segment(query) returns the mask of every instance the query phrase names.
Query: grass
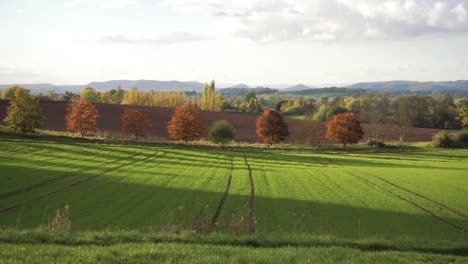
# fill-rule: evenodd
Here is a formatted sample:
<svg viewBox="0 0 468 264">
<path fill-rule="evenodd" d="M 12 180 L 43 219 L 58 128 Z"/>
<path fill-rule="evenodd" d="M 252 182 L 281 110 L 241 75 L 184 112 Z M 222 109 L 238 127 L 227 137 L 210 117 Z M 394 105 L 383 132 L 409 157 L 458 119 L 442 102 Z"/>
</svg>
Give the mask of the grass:
<svg viewBox="0 0 468 264">
<path fill-rule="evenodd" d="M 117 262 L 132 259 L 144 261 L 185 262 L 184 251 L 193 262 L 219 262 L 228 255 L 233 263 L 249 260 L 260 262 L 324 262 L 323 256 L 328 254 L 330 263 L 348 260 L 355 263 L 368 262 L 464 262 L 468 253 L 468 174 L 468 150 L 446 150 L 427 148 L 425 144 L 410 147 L 378 150 L 362 148 L 348 150 L 322 149 L 254 149 L 250 147 L 235 147 L 220 149 L 212 147 L 165 144 L 138 144 L 127 142 L 107 142 L 103 140 L 79 140 L 62 137 L 41 137 L 27 138 L 5 134 L 0 136 L 0 227 L 0 262 L 43 262 L 48 251 L 63 262 Z M 70 204 L 72 232 L 67 235 L 54 234 L 47 230 L 56 209 Z M 248 236 L 251 185 L 245 159 L 250 165 L 255 186 L 255 236 Z M 221 209 L 213 234 L 204 235 L 206 228 L 217 208 Z M 229 174 L 233 179 L 224 203 L 219 205 L 226 190 Z"/>
<path fill-rule="evenodd" d="M 311 119 L 309 118 L 305 115 L 299 115 L 295 114 L 297 115 L 285 115 L 286 118 L 298 120 L 304 120 Z"/>
<path fill-rule="evenodd" d="M 4 244 L 0 245 L 1 254 L 0 259 L 1 263 L 45 263 L 53 260 L 62 263 L 184 263 L 466 263 L 466 258 L 461 257 L 430 254 L 391 252 L 362 252 L 356 249 L 335 247 L 329 248 L 299 248 L 295 247 L 283 248 L 263 248 L 257 249 L 228 246 L 196 245 L 187 245 L 176 243 L 166 243 L 164 244 L 121 244 L 109 247 L 91 246 L 81 246 L 77 247 L 46 245 L 26 245 Z"/>
</svg>

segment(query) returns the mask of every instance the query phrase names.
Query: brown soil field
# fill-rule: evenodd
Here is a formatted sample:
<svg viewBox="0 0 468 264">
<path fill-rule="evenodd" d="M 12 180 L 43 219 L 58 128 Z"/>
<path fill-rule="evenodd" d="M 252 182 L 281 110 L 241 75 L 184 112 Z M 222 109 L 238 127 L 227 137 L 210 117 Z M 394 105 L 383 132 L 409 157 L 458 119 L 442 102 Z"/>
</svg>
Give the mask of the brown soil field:
<svg viewBox="0 0 468 264">
<path fill-rule="evenodd" d="M 109 104 L 95 104 L 100 115 L 97 125 L 99 130 L 110 135 L 115 134 L 120 134 L 120 116 L 125 108 L 137 109 L 145 114 L 151 124 L 150 136 L 162 139 L 168 139 L 168 134 L 166 128 L 172 114 L 173 108 L 154 107 L 119 105 Z M 227 120 L 234 126 L 237 132 L 237 140 L 244 142 L 258 142 L 255 130 L 255 123 L 256 115 L 231 112 L 221 112 L 199 111 L 205 127 L 204 135 L 206 136 L 208 127 L 218 120 Z M 65 118 L 67 111 L 68 102 L 54 101 L 41 101 L 40 104 L 43 110 L 45 116 L 45 120 L 43 124 L 44 129 L 60 131 L 66 131 Z M 304 143 L 307 136 L 307 132 L 312 127 L 316 127 L 318 131 L 315 141 L 325 141 L 325 126 L 323 122 L 317 121 L 308 121 L 287 119 L 290 132 L 290 136 L 286 142 L 293 143 Z M 417 128 L 410 128 L 406 137 L 406 142 L 422 142 L 431 141 L 434 134 L 441 131 L 437 129 Z M 383 137 L 385 141 L 399 141 L 399 136 L 398 127 L 389 125 L 384 127 Z M 4 124 L 3 119 L 5 118 L 8 101 L 0 100 L 0 122 Z M 365 139 L 367 139 L 369 134 L 369 127 L 366 123 L 362 125 L 365 133 Z"/>
</svg>

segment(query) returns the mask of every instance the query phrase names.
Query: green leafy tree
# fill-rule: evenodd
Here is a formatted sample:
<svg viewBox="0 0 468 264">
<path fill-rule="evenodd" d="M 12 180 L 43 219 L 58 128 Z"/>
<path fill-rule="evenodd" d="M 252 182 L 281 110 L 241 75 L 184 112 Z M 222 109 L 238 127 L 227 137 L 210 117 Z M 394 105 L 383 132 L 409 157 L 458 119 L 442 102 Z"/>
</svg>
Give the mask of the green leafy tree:
<svg viewBox="0 0 468 264">
<path fill-rule="evenodd" d="M 215 83 L 213 79 L 210 84 L 205 83 L 203 90 L 203 95 L 200 102 L 200 108 L 203 110 L 216 111 L 220 111 L 222 110 L 223 100 L 219 93 L 217 92 L 215 88 Z"/>
<path fill-rule="evenodd" d="M 468 105 L 465 105 L 460 108 L 458 118 L 459 118 L 461 122 L 463 127 L 468 127 Z"/>
<path fill-rule="evenodd" d="M 14 98 L 16 90 L 24 90 L 28 95 L 30 91 L 29 90 L 19 86 L 14 86 L 4 89 L 1 95 L 1 99 L 6 100 L 11 100 Z"/>
<path fill-rule="evenodd" d="M 251 113 L 258 113 L 262 112 L 262 107 L 257 98 L 252 98 L 248 104 L 247 107 L 247 111 Z"/>
<path fill-rule="evenodd" d="M 225 120 L 221 120 L 214 123 L 210 128 L 208 132 L 208 139 L 214 143 L 220 145 L 224 145 L 228 144 L 233 141 L 236 135 L 235 129 L 233 127 L 229 122 Z"/>
<path fill-rule="evenodd" d="M 29 95 L 28 90 L 20 87 L 16 87 L 13 96 L 7 109 L 7 115 L 4 121 L 13 129 L 20 132 L 24 133 L 33 132 L 40 127 L 44 118 L 42 111 L 37 100 L 33 96 Z"/>
<path fill-rule="evenodd" d="M 243 98 L 243 101 L 247 103 L 248 103 L 252 100 L 250 99 L 257 99 L 256 93 L 253 91 L 249 91 L 251 92 L 246 93 Z"/>
<path fill-rule="evenodd" d="M 80 98 L 88 102 L 95 103 L 99 102 L 99 96 L 95 90 L 91 87 L 87 87 L 83 89 L 80 94 Z"/>
<path fill-rule="evenodd" d="M 349 111 L 345 108 L 337 105 L 322 105 L 321 107 L 320 105 L 319 111 L 314 114 L 313 118 L 314 120 L 327 121 L 333 118 L 335 115 L 348 112 Z"/>
</svg>

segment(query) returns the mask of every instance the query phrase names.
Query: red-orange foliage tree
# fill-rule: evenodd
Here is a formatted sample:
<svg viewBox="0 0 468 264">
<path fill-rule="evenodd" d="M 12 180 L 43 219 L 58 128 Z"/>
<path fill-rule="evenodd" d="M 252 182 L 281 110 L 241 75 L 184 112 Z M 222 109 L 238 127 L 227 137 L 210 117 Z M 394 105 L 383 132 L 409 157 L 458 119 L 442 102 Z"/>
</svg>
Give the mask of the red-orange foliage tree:
<svg viewBox="0 0 468 264">
<path fill-rule="evenodd" d="M 201 120 L 195 107 L 192 107 L 188 104 L 183 104 L 176 107 L 176 108 L 167 127 L 170 138 L 177 140 L 182 140 L 186 143 L 190 140 L 199 139 L 202 133 L 203 129 Z"/>
<path fill-rule="evenodd" d="M 362 139 L 364 134 L 362 128 L 358 119 L 357 115 L 353 113 L 343 113 L 334 116 L 330 121 L 326 123 L 327 128 L 327 132 L 326 136 L 329 141 L 335 142 L 342 143 L 344 148 L 348 144 L 356 144 Z"/>
<path fill-rule="evenodd" d="M 99 117 L 98 111 L 93 104 L 86 101 L 82 99 L 78 99 L 71 102 L 69 106 L 69 111 L 66 117 L 66 121 L 67 129 L 72 131 L 79 133 L 82 137 L 88 133 L 96 131 L 96 124 Z"/>
<path fill-rule="evenodd" d="M 135 137 L 135 139 L 138 139 L 138 137 L 144 137 L 150 126 L 149 122 L 144 115 L 144 114 L 137 110 L 129 109 L 125 109 L 121 117 L 122 124 L 122 128 L 121 129 L 123 133 L 127 135 L 131 135 Z"/>
<path fill-rule="evenodd" d="M 274 110 L 270 109 L 265 109 L 264 113 L 256 118 L 256 130 L 257 136 L 261 139 L 263 143 L 268 144 L 278 143 L 284 141 L 289 135 L 288 127 L 282 115 L 278 112 Z"/>
</svg>

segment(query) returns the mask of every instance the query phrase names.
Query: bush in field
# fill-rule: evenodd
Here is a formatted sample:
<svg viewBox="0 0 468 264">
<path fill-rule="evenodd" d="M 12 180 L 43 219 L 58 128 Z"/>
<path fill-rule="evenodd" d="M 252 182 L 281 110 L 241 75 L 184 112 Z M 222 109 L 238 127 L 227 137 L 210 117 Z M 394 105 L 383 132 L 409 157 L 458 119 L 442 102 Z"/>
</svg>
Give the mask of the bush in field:
<svg viewBox="0 0 468 264">
<path fill-rule="evenodd" d="M 454 136 L 446 131 L 443 131 L 438 133 L 433 137 L 432 144 L 433 146 L 439 148 L 448 148 L 455 147 L 456 143 L 456 142 L 453 137 Z"/>
<path fill-rule="evenodd" d="M 456 140 L 460 143 L 464 144 L 468 144 L 468 129 L 464 129 L 456 133 Z"/>
<path fill-rule="evenodd" d="M 257 136 L 261 139 L 263 143 L 271 145 L 277 143 L 284 141 L 289 135 L 288 126 L 284 120 L 283 116 L 278 112 L 274 110 L 270 109 L 265 109 L 264 113 L 256 118 L 256 130 Z"/>
<path fill-rule="evenodd" d="M 371 140 L 368 140 L 366 144 L 369 146 L 376 148 L 385 148 L 386 146 L 387 145 L 383 142 L 378 140 L 369 139 Z"/>
<path fill-rule="evenodd" d="M 210 128 L 208 132 L 208 139 L 214 143 L 221 145 L 230 144 L 228 143 L 232 142 L 236 135 L 236 133 L 234 129 L 230 123 L 224 120 L 222 120 L 214 123 Z"/>
<path fill-rule="evenodd" d="M 356 144 L 362 139 L 364 134 L 362 128 L 358 119 L 357 115 L 353 113 L 343 113 L 334 116 L 332 120 L 326 123 L 327 129 L 327 133 L 326 135 L 327 139 L 333 142 L 342 143 L 344 148 L 348 144 Z"/>
<path fill-rule="evenodd" d="M 125 109 L 121 117 L 122 125 L 122 132 L 127 135 L 132 135 L 136 139 L 138 139 L 138 137 L 144 137 L 150 126 L 149 122 L 144 115 L 140 111 L 131 109 Z"/>
<path fill-rule="evenodd" d="M 186 143 L 189 141 L 194 140 L 200 138 L 203 130 L 202 122 L 196 109 L 188 104 L 182 104 L 175 109 L 167 128 L 170 138 L 176 140 L 182 140 Z"/>
<path fill-rule="evenodd" d="M 459 148 L 468 147 L 468 130 L 465 129 L 455 133 L 450 133 L 446 131 L 444 131 L 440 132 L 435 135 L 434 136 L 432 142 L 433 147 L 442 148 Z"/>
<path fill-rule="evenodd" d="M 99 116 L 98 112 L 94 105 L 88 102 L 83 99 L 78 99 L 71 102 L 69 106 L 69 111 L 66 117 L 66 121 L 67 129 L 71 131 L 79 133 L 82 137 L 88 133 L 95 132 L 96 130 L 96 126 L 97 120 Z"/>
<path fill-rule="evenodd" d="M 42 112 L 37 100 L 29 94 L 28 90 L 21 87 L 17 87 L 13 90 L 14 93 L 10 100 L 10 104 L 7 109 L 7 115 L 4 121 L 13 129 L 22 133 L 35 132 L 36 129 L 40 128 L 41 124 L 44 119 Z"/>
</svg>

